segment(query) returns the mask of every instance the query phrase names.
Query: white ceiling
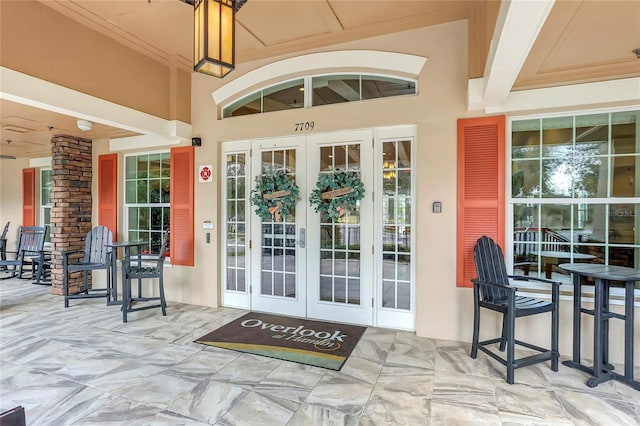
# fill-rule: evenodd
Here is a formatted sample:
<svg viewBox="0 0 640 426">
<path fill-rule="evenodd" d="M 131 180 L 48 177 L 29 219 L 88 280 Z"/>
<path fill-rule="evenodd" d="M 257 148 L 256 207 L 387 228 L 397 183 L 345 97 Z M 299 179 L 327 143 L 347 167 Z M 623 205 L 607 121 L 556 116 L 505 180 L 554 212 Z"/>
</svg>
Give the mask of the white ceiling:
<svg viewBox="0 0 640 426">
<path fill-rule="evenodd" d="M 640 76 L 640 62 L 631 51 L 640 47 L 640 1 L 594 1 L 590 0 L 520 1 L 512 0 L 506 4 L 517 8 L 520 21 L 498 23 L 503 43 L 497 57 L 490 56 L 490 74 L 484 76 L 493 91 L 490 95 L 499 98 L 510 91 L 616 79 Z M 391 0 L 249 0 L 237 14 L 236 62 L 241 63 L 398 31 L 467 19 L 477 13 L 479 1 Z M 47 6 L 140 52 L 189 71 L 192 65 L 192 6 L 177 0 L 38 0 Z M 90 132 L 84 133 L 77 129 L 74 118 L 0 99 L 1 115 L 0 153 L 33 157 L 48 155 L 51 126 L 68 134 L 92 139 L 128 136 L 130 132 L 97 124 Z M 546 4 L 547 12 L 526 13 L 527 6 Z M 505 58 L 511 69 L 498 66 Z M 518 46 L 509 46 L 509 40 L 518 40 Z M 481 28 L 476 34 L 494 30 Z M 495 37 L 494 49 L 500 47 Z M 481 54 L 482 64 L 487 55 Z"/>
</svg>

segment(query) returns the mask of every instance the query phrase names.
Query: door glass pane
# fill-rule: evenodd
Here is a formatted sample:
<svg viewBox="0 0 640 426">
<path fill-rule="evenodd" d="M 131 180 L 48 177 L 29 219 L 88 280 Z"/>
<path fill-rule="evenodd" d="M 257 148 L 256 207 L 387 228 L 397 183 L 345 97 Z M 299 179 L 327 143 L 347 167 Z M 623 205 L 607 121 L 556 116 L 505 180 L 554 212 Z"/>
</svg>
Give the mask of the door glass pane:
<svg viewBox="0 0 640 426">
<path fill-rule="evenodd" d="M 360 272 L 360 227 L 359 206 L 354 211 L 349 211 L 334 221 L 325 213 L 320 214 L 320 270 L 320 300 L 328 302 L 359 305 L 361 301 Z M 359 171 L 360 161 L 360 144 L 343 144 L 341 145 L 325 146 L 320 148 L 320 167 L 322 171 L 341 170 Z"/>
<path fill-rule="evenodd" d="M 411 282 L 412 256 L 410 252 L 411 244 L 411 196 L 412 190 L 411 175 L 412 171 L 411 154 L 411 141 L 402 140 L 400 141 L 388 141 L 383 143 L 382 176 L 383 191 L 382 198 L 382 234 L 383 238 L 382 265 L 382 307 L 387 308 L 405 310 L 411 309 Z"/>
<path fill-rule="evenodd" d="M 226 290 L 232 291 L 245 292 L 247 288 L 246 281 L 246 252 L 245 217 L 244 213 L 247 195 L 244 184 L 245 176 L 245 166 L 246 155 L 242 153 L 237 154 L 231 154 L 226 156 L 227 215 L 227 222 L 226 227 L 227 233 L 226 237 L 227 249 L 226 253 L 227 259 L 227 277 Z"/>
<path fill-rule="evenodd" d="M 269 221 L 262 220 L 261 254 L 262 258 L 262 280 L 260 288 L 261 294 L 280 297 L 293 298 L 297 297 L 296 274 L 296 235 L 295 210 L 287 216 L 283 215 L 273 215 Z M 262 173 L 270 173 L 282 170 L 295 177 L 296 159 L 296 150 L 271 150 L 261 152 L 262 163 L 261 167 Z"/>
</svg>

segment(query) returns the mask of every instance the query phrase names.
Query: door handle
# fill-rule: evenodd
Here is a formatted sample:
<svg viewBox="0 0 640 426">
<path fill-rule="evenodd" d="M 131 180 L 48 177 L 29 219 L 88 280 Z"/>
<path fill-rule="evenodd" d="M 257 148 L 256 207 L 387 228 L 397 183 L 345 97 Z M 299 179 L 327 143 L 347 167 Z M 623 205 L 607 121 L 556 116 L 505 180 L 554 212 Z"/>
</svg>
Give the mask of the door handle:
<svg viewBox="0 0 640 426">
<path fill-rule="evenodd" d="M 300 248 L 305 248 L 306 242 L 306 235 L 305 228 L 300 228 L 299 230 L 299 234 L 300 238 L 298 242 Z"/>
</svg>

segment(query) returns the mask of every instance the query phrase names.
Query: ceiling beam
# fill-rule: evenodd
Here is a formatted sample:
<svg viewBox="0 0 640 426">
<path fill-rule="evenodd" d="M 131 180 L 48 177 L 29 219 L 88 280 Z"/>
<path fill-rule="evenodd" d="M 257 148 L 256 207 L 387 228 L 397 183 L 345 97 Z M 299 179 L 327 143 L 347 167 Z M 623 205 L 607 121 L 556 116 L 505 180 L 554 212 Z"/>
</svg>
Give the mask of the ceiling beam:
<svg viewBox="0 0 640 426">
<path fill-rule="evenodd" d="M 493 109 L 499 107 L 507 98 L 520 71 L 546 19 L 556 0 L 541 0 L 537 1 L 525 0 L 510 0 L 502 2 L 497 20 L 481 87 L 474 87 L 481 90 L 481 99 L 473 99 L 470 90 L 470 102 L 469 109 Z"/>
</svg>

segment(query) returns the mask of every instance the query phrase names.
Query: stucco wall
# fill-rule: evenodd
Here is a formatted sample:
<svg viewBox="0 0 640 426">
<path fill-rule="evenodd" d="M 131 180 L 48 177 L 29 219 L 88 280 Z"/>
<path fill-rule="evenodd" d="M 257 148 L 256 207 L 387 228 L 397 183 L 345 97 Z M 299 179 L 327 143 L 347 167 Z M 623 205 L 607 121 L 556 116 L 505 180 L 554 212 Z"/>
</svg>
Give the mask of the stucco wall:
<svg viewBox="0 0 640 426">
<path fill-rule="evenodd" d="M 218 112 L 210 93 L 234 78 L 267 63 L 263 61 L 240 66 L 223 81 L 194 73 L 192 83 L 192 113 L 193 135 L 201 137 L 204 145 L 196 149 L 196 165 L 215 164 L 215 184 L 196 184 L 196 266 L 190 279 L 192 290 L 182 292 L 182 300 L 213 305 L 220 303 L 219 280 L 220 268 L 218 244 L 205 244 L 205 233 L 200 226 L 204 220 L 213 220 L 216 226 L 212 233 L 212 241 L 219 241 L 219 179 L 220 142 L 289 135 L 293 134 L 294 123 L 314 120 L 313 133 L 401 124 L 417 124 L 418 132 L 416 168 L 417 180 L 417 231 L 416 274 L 417 334 L 421 336 L 470 342 L 472 327 L 472 290 L 455 286 L 456 245 L 456 122 L 458 118 L 483 115 L 466 111 L 467 81 L 467 27 L 465 21 L 410 31 L 336 46 L 330 50 L 369 49 L 414 54 L 429 58 L 419 77 L 419 96 L 350 103 L 217 120 Z M 549 319 L 519 319 L 517 333 L 543 346 L 549 345 Z M 568 356 L 571 352 L 572 303 L 568 300 L 561 305 L 561 353 Z M 622 357 L 622 330 L 613 325 L 611 336 L 611 359 L 620 361 Z M 500 324 L 497 317 L 489 315 L 483 324 L 482 335 L 488 337 L 498 332 Z M 443 202 L 443 214 L 432 214 L 430 204 L 435 200 Z M 583 356 L 591 356 L 590 339 L 584 338 Z M 592 328 L 589 318 L 585 318 L 584 330 L 587 334 Z M 640 326 L 636 326 L 636 337 L 640 342 Z"/>
<path fill-rule="evenodd" d="M 15 250 L 17 242 L 17 232 L 18 228 L 22 223 L 22 170 L 29 167 L 29 161 L 26 159 L 0 159 L 0 226 L 3 228 L 7 221 L 11 222 L 7 237 L 7 244 L 8 250 Z M 36 212 L 36 223 L 39 223 L 39 209 Z M 36 173 L 37 183 L 40 175 Z"/>
</svg>

